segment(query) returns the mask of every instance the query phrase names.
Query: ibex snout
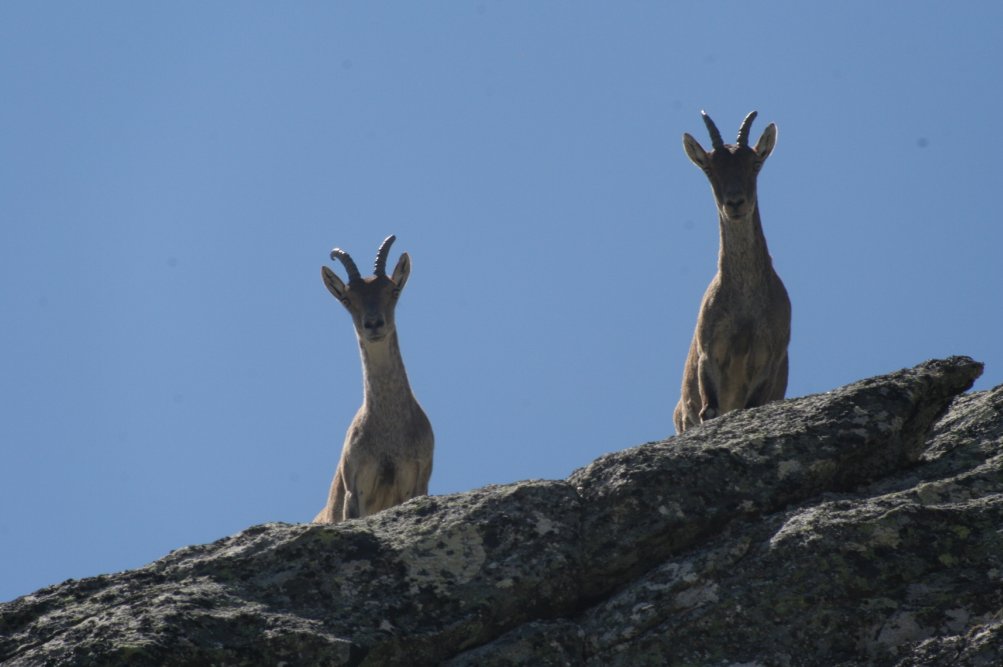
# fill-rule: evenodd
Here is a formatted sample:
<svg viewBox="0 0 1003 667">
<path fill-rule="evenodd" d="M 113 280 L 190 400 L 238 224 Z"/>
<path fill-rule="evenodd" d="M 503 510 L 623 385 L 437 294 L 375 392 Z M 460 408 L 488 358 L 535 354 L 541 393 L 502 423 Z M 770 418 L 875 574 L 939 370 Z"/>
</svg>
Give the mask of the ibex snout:
<svg viewBox="0 0 1003 667">
<path fill-rule="evenodd" d="M 752 200 L 743 193 L 738 193 L 734 192 L 726 195 L 724 201 L 725 214 L 730 218 L 743 218 L 751 209 L 750 204 Z"/>
<path fill-rule="evenodd" d="M 385 337 L 388 332 L 386 318 L 381 314 L 365 314 L 362 322 L 364 334 L 369 341 L 376 341 Z"/>
<path fill-rule="evenodd" d="M 744 205 L 746 198 L 743 192 L 732 191 L 726 194 L 725 201 L 726 206 L 735 209 L 740 208 Z"/>
</svg>

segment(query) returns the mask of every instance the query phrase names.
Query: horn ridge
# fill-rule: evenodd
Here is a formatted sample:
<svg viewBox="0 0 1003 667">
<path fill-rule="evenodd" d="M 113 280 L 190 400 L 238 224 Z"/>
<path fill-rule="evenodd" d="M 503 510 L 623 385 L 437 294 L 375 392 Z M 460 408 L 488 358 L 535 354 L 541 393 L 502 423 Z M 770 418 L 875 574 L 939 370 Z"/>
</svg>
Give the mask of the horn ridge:
<svg viewBox="0 0 1003 667">
<path fill-rule="evenodd" d="M 389 252 L 391 246 L 396 239 L 396 235 L 390 235 L 383 241 L 378 250 L 374 267 L 374 272 L 376 276 L 382 276 L 386 275 L 386 265 Z"/>
<path fill-rule="evenodd" d="M 722 148 L 724 144 L 722 137 L 718 129 L 712 120 L 706 112 L 702 110 L 701 113 L 702 117 L 710 135 L 712 143 L 712 147 L 715 149 Z"/>
<path fill-rule="evenodd" d="M 330 254 L 332 260 L 339 259 L 344 266 L 348 274 L 349 282 L 356 282 L 362 280 L 361 275 L 354 261 L 347 252 L 339 248 L 334 248 Z"/>
<path fill-rule="evenodd" d="M 752 123 L 758 114 L 758 111 L 752 111 L 745 118 L 740 128 L 737 141 L 738 145 L 744 147 L 748 147 L 749 136 Z"/>
</svg>

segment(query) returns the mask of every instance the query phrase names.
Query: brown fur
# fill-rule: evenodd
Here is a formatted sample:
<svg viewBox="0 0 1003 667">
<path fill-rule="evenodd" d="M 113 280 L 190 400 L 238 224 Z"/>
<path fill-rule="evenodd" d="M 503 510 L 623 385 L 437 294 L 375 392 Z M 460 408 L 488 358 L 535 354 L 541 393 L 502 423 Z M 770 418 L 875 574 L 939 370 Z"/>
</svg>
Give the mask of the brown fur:
<svg viewBox="0 0 1003 667">
<path fill-rule="evenodd" d="M 705 172 L 711 184 L 719 215 L 720 239 L 718 270 L 704 294 L 684 369 L 680 398 L 672 418 L 678 432 L 732 410 L 753 407 L 784 398 L 788 374 L 787 348 L 790 336 L 791 306 L 785 287 L 773 268 L 761 225 L 755 179 L 774 146 L 777 132 L 774 123 L 768 126 L 754 148 L 747 146 L 748 129 L 755 112 L 746 119 L 737 145 L 724 145 L 709 119 L 705 120 L 717 145 L 708 154 L 690 134 L 683 134 L 684 149 L 692 161 Z"/>
<path fill-rule="evenodd" d="M 432 465 L 434 438 L 430 423 L 411 391 L 400 352 L 394 314 L 397 301 L 410 272 L 410 257 L 404 252 L 390 278 L 381 272 L 378 261 L 377 275 L 368 278 L 352 277 L 353 262 L 349 271 L 351 277 L 347 286 L 327 267 L 322 268 L 323 279 L 330 292 L 341 301 L 352 316 L 360 346 L 363 368 L 364 400 L 347 432 L 338 466 L 331 485 L 327 505 L 314 519 L 314 523 L 334 523 L 347 519 L 365 517 L 414 497 L 427 494 Z M 392 236 L 380 247 L 385 260 L 384 248 L 389 248 Z"/>
</svg>

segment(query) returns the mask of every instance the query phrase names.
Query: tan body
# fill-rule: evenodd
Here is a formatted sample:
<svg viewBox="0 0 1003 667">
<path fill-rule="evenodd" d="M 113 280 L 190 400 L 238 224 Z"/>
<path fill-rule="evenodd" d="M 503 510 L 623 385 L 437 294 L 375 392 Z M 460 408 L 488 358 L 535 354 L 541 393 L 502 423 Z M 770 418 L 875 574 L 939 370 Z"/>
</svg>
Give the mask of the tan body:
<svg viewBox="0 0 1003 667">
<path fill-rule="evenodd" d="M 748 146 L 748 130 L 755 115 L 753 111 L 742 125 L 738 145 L 724 145 L 710 119 L 704 114 L 715 148 L 708 154 L 690 134 L 684 134 L 684 147 L 690 159 L 706 173 L 711 183 L 719 213 L 720 245 L 717 271 L 703 297 L 694 334 L 684 368 L 680 399 L 672 419 L 678 432 L 732 410 L 753 407 L 784 398 L 788 375 L 787 349 L 790 337 L 791 306 L 785 287 L 773 268 L 762 227 L 756 193 L 756 176 L 775 145 L 777 127 L 769 125 L 754 149 Z"/>
<path fill-rule="evenodd" d="M 377 257 L 376 275 L 362 280 L 348 254 L 336 249 L 331 255 L 344 262 L 351 278 L 347 286 L 326 266 L 322 270 L 324 281 L 331 293 L 343 303 L 352 316 L 359 342 L 362 362 L 364 391 L 363 403 L 349 427 L 325 507 L 314 519 L 314 523 L 334 523 L 347 519 L 365 517 L 414 497 L 427 494 L 432 465 L 434 438 L 430 422 L 411 391 L 400 351 L 394 315 L 397 300 L 410 272 L 410 260 L 406 253 L 402 255 L 391 278 L 384 274 L 386 254 L 394 237 L 389 237 L 383 244 Z"/>
</svg>

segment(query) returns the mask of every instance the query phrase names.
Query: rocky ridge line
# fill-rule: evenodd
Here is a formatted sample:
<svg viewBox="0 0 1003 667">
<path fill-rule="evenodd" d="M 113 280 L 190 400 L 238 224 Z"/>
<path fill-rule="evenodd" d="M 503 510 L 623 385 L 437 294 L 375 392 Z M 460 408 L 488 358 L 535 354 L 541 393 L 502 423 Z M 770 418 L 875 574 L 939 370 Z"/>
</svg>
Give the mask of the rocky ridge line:
<svg viewBox="0 0 1003 667">
<path fill-rule="evenodd" d="M 1002 655 L 1003 578 L 1003 388 L 961 396 L 981 372 L 981 365 L 965 357 L 953 357 L 863 381 L 829 392 L 726 415 L 681 436 L 606 455 L 562 481 L 530 481 L 414 500 L 368 519 L 331 526 L 267 524 L 206 545 L 183 548 L 141 569 L 53 586 L 0 606 L 0 661 L 15 665 L 354 664 L 555 665 L 733 664 L 796 665 L 997 664 Z"/>
</svg>

